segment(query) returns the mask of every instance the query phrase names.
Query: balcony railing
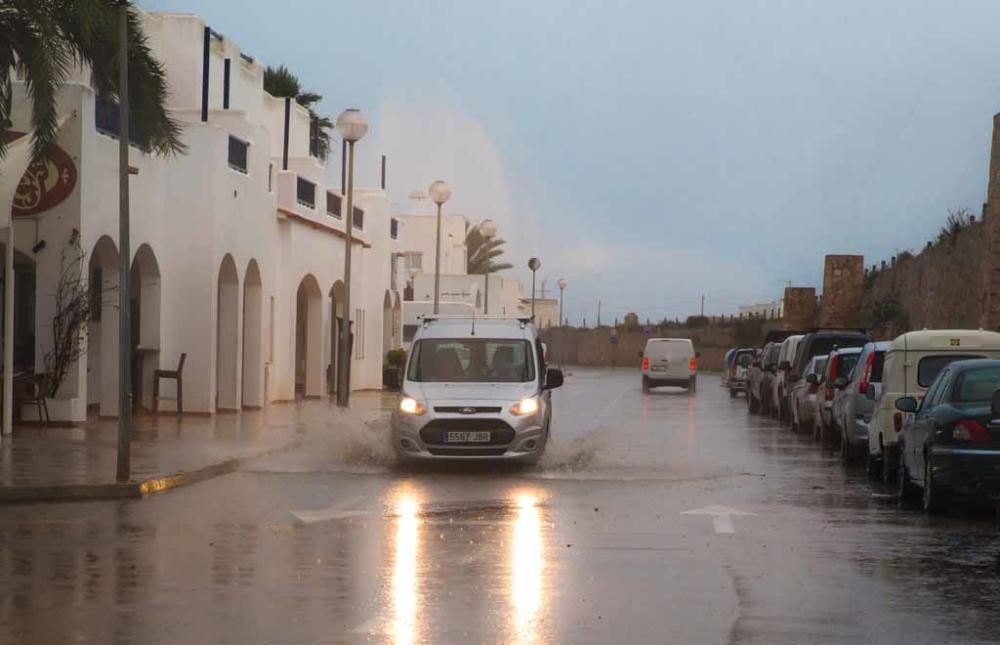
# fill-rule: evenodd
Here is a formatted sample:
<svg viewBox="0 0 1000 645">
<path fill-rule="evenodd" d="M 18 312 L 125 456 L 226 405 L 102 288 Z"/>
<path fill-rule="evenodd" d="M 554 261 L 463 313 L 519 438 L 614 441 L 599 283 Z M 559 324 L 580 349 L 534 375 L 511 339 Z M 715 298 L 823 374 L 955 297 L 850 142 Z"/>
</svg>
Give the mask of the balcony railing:
<svg viewBox="0 0 1000 645">
<path fill-rule="evenodd" d="M 340 219 L 342 218 L 342 198 L 337 194 L 328 191 L 326 194 L 326 213 L 331 216 Z"/>
<path fill-rule="evenodd" d="M 311 209 L 315 209 L 315 202 L 316 184 L 313 183 L 301 177 L 297 177 L 296 190 L 296 197 L 298 203 Z"/>
<path fill-rule="evenodd" d="M 355 206 L 353 209 L 353 227 L 358 229 L 363 230 L 364 226 L 364 211 L 360 208 Z"/>
</svg>

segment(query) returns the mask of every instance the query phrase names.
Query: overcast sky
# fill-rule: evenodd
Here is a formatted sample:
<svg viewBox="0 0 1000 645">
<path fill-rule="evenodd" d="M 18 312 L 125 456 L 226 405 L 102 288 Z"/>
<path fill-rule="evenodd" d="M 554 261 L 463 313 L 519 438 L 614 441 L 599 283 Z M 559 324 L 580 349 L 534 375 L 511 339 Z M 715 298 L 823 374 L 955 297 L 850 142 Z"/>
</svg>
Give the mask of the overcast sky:
<svg viewBox="0 0 1000 645">
<path fill-rule="evenodd" d="M 390 199 L 404 209 L 408 192 L 443 177 L 453 186 L 452 211 L 496 219 L 521 278 L 529 255 L 542 258 L 541 280 L 567 279 L 566 310 L 571 322 L 594 321 L 599 298 L 607 321 L 632 309 L 651 319 L 696 314 L 702 292 L 709 313 L 733 312 L 738 305 L 779 297 L 786 281 L 820 288 L 823 253 L 862 253 L 869 265 L 904 249 L 922 247 L 944 221 L 948 208 L 968 207 L 978 214 L 985 196 L 992 115 L 1000 109 L 1000 2 L 963 0 L 759 0 L 621 1 L 563 0 L 395 2 L 318 0 L 138 0 L 143 9 L 198 13 L 252 56 L 292 68 L 307 88 L 325 95 L 320 110 L 334 116 L 344 107 L 360 107 L 371 119 L 370 135 L 360 145 L 360 183 L 376 183 L 378 154 L 388 154 Z"/>
</svg>

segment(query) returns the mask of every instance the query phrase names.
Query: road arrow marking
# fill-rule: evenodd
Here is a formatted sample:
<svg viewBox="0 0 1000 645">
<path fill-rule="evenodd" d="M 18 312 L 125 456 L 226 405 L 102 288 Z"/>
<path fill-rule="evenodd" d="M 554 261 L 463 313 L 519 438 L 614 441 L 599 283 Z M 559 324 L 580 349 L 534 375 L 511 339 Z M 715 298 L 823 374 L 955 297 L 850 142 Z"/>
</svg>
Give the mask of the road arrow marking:
<svg viewBox="0 0 1000 645">
<path fill-rule="evenodd" d="M 716 534 L 734 534 L 734 527 L 732 521 L 732 516 L 736 515 L 743 516 L 753 516 L 757 514 L 736 509 L 719 505 L 711 505 L 702 508 L 685 511 L 680 514 L 687 515 L 706 515 L 712 517 L 714 529 Z"/>
</svg>

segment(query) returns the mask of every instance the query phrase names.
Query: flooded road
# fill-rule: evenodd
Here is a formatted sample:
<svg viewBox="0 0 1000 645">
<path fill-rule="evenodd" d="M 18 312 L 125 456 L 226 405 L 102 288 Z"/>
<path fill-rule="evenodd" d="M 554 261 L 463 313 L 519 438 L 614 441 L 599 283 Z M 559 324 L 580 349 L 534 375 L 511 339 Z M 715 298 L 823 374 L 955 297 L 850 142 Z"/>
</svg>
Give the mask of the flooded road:
<svg viewBox="0 0 1000 645">
<path fill-rule="evenodd" d="M 697 394 L 664 388 L 643 396 L 637 371 L 572 369 L 565 387 L 555 393 L 556 413 L 549 453 L 539 467 L 396 468 L 391 459 L 385 423 L 377 419 L 335 432 L 317 427 L 302 448 L 258 462 L 244 471 L 140 501 L 0 507 L 0 643 L 855 643 L 995 642 L 1000 631 L 1000 532 L 992 515 L 974 510 L 931 519 L 897 507 L 889 492 L 869 483 L 863 471 L 844 472 L 836 455 L 762 417 L 748 416 L 744 399 L 731 400 L 715 378 L 701 375 Z"/>
</svg>

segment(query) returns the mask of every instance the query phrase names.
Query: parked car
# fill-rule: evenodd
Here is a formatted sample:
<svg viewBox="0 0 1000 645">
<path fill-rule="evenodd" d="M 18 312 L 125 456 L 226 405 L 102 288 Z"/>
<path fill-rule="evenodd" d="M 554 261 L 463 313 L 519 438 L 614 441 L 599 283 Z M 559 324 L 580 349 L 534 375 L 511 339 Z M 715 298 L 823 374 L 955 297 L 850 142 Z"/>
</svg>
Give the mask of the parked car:
<svg viewBox="0 0 1000 645">
<path fill-rule="evenodd" d="M 1000 390 L 1000 359 L 958 360 L 942 368 L 921 402 L 911 395 L 898 398 L 895 403 L 896 410 L 909 417 L 899 438 L 900 454 L 898 473 L 900 498 L 905 503 L 914 497 L 917 487 L 922 491 L 921 502 L 925 511 L 931 513 L 943 510 L 953 492 L 994 497 L 1000 491 Z"/>
<path fill-rule="evenodd" d="M 457 316 L 425 319 L 415 334 L 403 380 L 401 394 L 391 420 L 392 445 L 400 461 L 497 459 L 536 462 L 542 455 L 548 442 L 552 415 L 551 390 L 562 385 L 564 376 L 560 370 L 546 367 L 537 329 L 529 319 L 480 319 Z"/>
<path fill-rule="evenodd" d="M 891 474 L 898 471 L 897 440 L 905 421 L 904 413 L 896 408 L 895 403 L 899 398 L 911 396 L 920 400 L 940 371 L 954 361 L 981 358 L 1000 358 L 1000 333 L 980 330 L 924 330 L 905 333 L 891 341 L 885 352 L 881 393 L 875 405 L 875 410 L 869 423 L 868 448 L 870 459 L 888 461 L 881 466 L 883 471 Z"/>
<path fill-rule="evenodd" d="M 722 376 L 721 381 L 723 387 L 727 387 L 731 365 L 736 352 L 739 349 L 734 347 L 729 349 L 724 355 Z"/>
<path fill-rule="evenodd" d="M 815 418 L 820 377 L 828 361 L 828 357 L 824 355 L 812 357 L 806 367 L 803 378 L 798 381 L 793 388 L 791 399 L 791 427 L 794 432 L 800 432 L 803 428 L 813 428 Z"/>
<path fill-rule="evenodd" d="M 787 398 L 785 389 L 789 370 L 799 344 L 804 336 L 803 334 L 795 334 L 785 339 L 780 347 L 776 374 L 773 387 L 772 415 L 783 421 L 788 418 Z"/>
<path fill-rule="evenodd" d="M 781 345 L 779 342 L 768 342 L 763 348 L 759 356 L 752 365 L 748 379 L 747 396 L 748 409 L 752 413 L 761 412 L 765 414 L 770 414 L 773 398 L 772 390 L 777 369 L 778 357 Z"/>
<path fill-rule="evenodd" d="M 866 344 L 852 361 L 852 368 L 842 381 L 835 383 L 836 393 L 833 398 L 831 415 L 835 438 L 841 442 L 841 457 L 848 461 L 855 452 L 863 451 L 867 454 L 869 424 L 875 407 L 875 401 L 880 393 L 885 352 L 891 343 L 885 341 Z M 867 462 L 869 473 L 876 474 L 876 464 L 869 458 Z M 886 481 L 890 481 L 896 474 L 892 473 L 891 477 L 887 474 L 883 475 Z"/>
<path fill-rule="evenodd" d="M 697 384 L 696 375 L 698 355 L 695 351 L 691 340 L 686 338 L 648 338 L 642 354 L 642 390 L 647 393 L 652 387 L 669 386 L 682 387 L 694 393 Z"/>
<path fill-rule="evenodd" d="M 832 351 L 823 378 L 824 382 L 821 391 L 820 413 L 817 417 L 818 422 L 814 428 L 814 436 L 824 445 L 832 440 L 839 441 L 842 435 L 842 430 L 835 415 L 835 408 L 837 397 L 843 393 L 843 389 L 852 376 L 862 351 L 860 347 L 848 347 Z"/>
<path fill-rule="evenodd" d="M 740 392 L 746 392 L 748 373 L 751 365 L 755 358 L 755 350 L 750 348 L 743 348 L 738 350 L 734 355 L 733 361 L 729 371 L 728 385 L 729 393 L 731 398 L 736 398 Z"/>
<path fill-rule="evenodd" d="M 804 371 L 812 357 L 819 355 L 829 355 L 834 349 L 849 347 L 860 347 L 869 342 L 869 337 L 864 332 L 837 330 L 821 330 L 805 334 L 796 347 L 794 357 L 789 361 L 790 365 L 785 376 L 786 405 L 791 409 L 791 393 L 795 385 L 805 375 Z"/>
</svg>

